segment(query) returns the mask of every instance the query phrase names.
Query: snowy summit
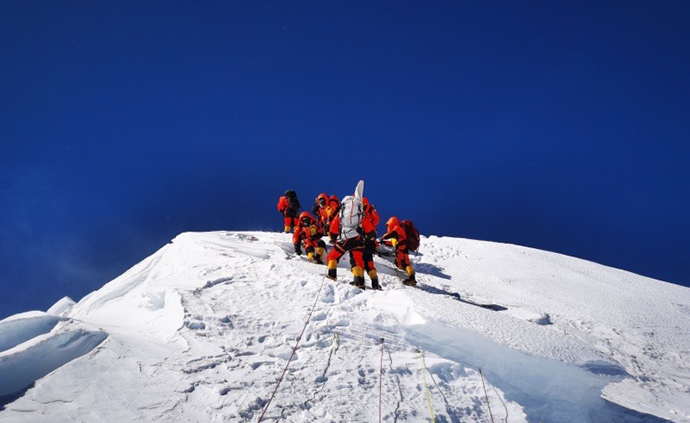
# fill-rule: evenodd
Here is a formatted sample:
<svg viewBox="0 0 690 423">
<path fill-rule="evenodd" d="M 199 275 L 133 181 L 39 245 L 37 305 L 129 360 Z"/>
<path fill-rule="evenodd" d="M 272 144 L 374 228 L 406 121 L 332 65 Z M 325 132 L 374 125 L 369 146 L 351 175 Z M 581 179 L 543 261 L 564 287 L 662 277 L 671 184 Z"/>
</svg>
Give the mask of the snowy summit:
<svg viewBox="0 0 690 423">
<path fill-rule="evenodd" d="M 418 286 L 402 286 L 401 276 L 391 262 L 375 257 L 383 291 L 363 290 L 349 285 L 348 259 L 340 262 L 338 283 L 325 279 L 326 268 L 295 256 L 290 233 L 184 233 L 113 281 L 76 303 L 65 297 L 47 312 L 35 311 L 12 316 L 0 322 L 0 422 L 276 422 L 535 422 L 554 423 L 603 422 L 690 422 L 690 289 L 578 259 L 518 246 L 443 237 L 422 237 L 419 253 L 412 255 Z"/>
</svg>

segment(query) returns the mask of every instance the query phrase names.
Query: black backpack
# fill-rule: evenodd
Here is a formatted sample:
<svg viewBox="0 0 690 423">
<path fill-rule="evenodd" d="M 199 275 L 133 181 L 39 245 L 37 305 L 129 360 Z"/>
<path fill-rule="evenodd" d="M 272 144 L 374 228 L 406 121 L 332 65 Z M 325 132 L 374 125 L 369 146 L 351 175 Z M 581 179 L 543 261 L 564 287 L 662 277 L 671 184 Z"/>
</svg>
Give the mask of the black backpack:
<svg viewBox="0 0 690 423">
<path fill-rule="evenodd" d="M 403 220 L 400 224 L 405 231 L 407 240 L 408 246 L 409 251 L 415 251 L 419 248 L 420 242 L 420 236 L 419 232 L 416 228 L 411 220 Z"/>
<path fill-rule="evenodd" d="M 296 213 L 300 211 L 301 210 L 301 206 L 297 198 L 296 193 L 294 190 L 287 190 L 285 193 L 286 198 L 287 198 L 289 203 L 289 207 Z"/>
</svg>

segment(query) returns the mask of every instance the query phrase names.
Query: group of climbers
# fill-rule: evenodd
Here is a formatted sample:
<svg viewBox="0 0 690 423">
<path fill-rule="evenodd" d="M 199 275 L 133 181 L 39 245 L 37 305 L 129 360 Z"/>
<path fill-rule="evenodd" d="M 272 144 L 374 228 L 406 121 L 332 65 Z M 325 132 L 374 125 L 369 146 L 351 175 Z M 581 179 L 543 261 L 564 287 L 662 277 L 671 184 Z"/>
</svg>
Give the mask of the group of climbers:
<svg viewBox="0 0 690 423">
<path fill-rule="evenodd" d="M 407 285 L 416 285 L 415 273 L 409 258 L 410 244 L 406 229 L 394 215 L 386 222 L 386 233 L 377 240 L 377 226 L 380 221 L 380 217 L 374 205 L 360 195 L 343 197 L 342 202 L 334 195 L 329 197 L 323 193 L 317 196 L 312 210 L 313 215 L 306 211 L 300 212 L 300 205 L 294 190 L 288 190 L 279 200 L 278 209 L 284 218 L 284 231 L 288 233 L 293 230 L 293 243 L 296 254 L 301 255 L 303 247 L 308 259 L 316 263 L 322 264 L 326 250 L 326 243 L 321 239 L 327 234 L 333 247 L 326 257 L 327 277 L 333 281 L 337 281 L 337 268 L 339 260 L 348 252 L 354 280 L 351 284 L 360 288 L 365 288 L 365 273 L 370 277 L 373 290 L 381 289 L 374 261 L 374 255 L 379 253 L 379 245 L 391 246 L 395 252 L 395 263 L 398 268 L 404 270 L 407 276 L 402 282 Z M 412 250 L 418 246 L 418 231 L 411 229 L 416 233 L 417 243 Z"/>
</svg>

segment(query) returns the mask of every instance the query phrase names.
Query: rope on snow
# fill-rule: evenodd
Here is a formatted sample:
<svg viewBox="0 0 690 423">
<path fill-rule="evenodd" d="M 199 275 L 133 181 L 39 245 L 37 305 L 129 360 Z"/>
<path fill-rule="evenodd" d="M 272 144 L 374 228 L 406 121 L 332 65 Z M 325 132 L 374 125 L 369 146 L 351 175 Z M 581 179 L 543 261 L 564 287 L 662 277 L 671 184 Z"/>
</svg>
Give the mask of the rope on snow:
<svg viewBox="0 0 690 423">
<path fill-rule="evenodd" d="M 432 423 L 435 423 L 435 419 L 432 405 L 431 400 L 430 392 L 426 381 L 426 372 L 428 371 L 425 364 L 424 357 L 424 352 L 421 350 L 419 350 L 422 364 L 423 367 L 422 372 L 424 380 L 424 387 L 426 392 L 428 404 L 431 416 Z"/>
<path fill-rule="evenodd" d="M 447 398 L 440 387 L 436 381 L 432 372 L 428 372 L 434 384 L 438 390 L 440 392 L 446 406 L 446 410 L 451 418 L 455 415 L 450 404 L 447 399 Z"/>
<path fill-rule="evenodd" d="M 507 407 L 505 403 L 501 397 L 498 393 L 495 386 L 492 385 L 492 387 L 496 395 L 502 403 L 506 413 L 506 417 L 503 420 L 507 423 L 509 415 L 509 413 Z"/>
<path fill-rule="evenodd" d="M 490 415 L 492 423 L 495 423 L 494 420 L 491 409 L 487 393 L 485 385 L 484 380 L 483 374 L 481 368 L 479 368 L 479 371 L 481 378 L 484 391 L 486 400 Z"/>
<path fill-rule="evenodd" d="M 383 422 L 382 421 L 382 390 L 383 368 L 383 364 L 384 342 L 385 342 L 384 338 L 381 338 L 381 349 L 380 370 L 379 378 L 380 382 L 379 403 L 379 423 Z"/>
<path fill-rule="evenodd" d="M 269 400 L 263 410 L 262 413 L 257 421 L 257 423 L 261 422 L 273 399 L 280 385 L 295 354 L 299 344 L 304 334 L 319 298 L 324 283 L 327 277 L 324 275 L 320 286 L 316 296 L 311 310 L 308 315 L 303 328 L 300 334 L 297 338 L 296 343 L 293 349 L 290 357 L 283 371 Z"/>
</svg>

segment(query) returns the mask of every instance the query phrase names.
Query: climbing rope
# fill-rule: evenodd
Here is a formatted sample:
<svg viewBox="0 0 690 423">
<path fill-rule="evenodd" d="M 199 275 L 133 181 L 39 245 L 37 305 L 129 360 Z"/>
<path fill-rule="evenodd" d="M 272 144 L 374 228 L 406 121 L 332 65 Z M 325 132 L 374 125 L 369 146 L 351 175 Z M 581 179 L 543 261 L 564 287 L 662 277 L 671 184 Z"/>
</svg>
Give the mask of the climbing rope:
<svg viewBox="0 0 690 423">
<path fill-rule="evenodd" d="M 316 296 L 312 307 L 308 315 L 303 328 L 299 336 L 297 337 L 296 342 L 291 355 L 280 377 L 272 394 L 262 412 L 262 413 L 257 421 L 257 423 L 261 422 L 273 399 L 280 385 L 295 354 L 299 344 L 304 334 L 319 298 L 324 283 L 327 277 L 324 275 L 320 286 Z"/>
<path fill-rule="evenodd" d="M 495 386 L 492 385 L 492 387 L 497 397 L 498 397 L 502 404 L 504 408 L 506 413 L 506 417 L 503 420 L 507 423 L 509 415 L 509 413 L 507 407 L 505 403 L 501 397 L 498 393 Z"/>
<path fill-rule="evenodd" d="M 424 357 L 424 352 L 421 350 L 419 350 L 423 369 L 422 371 L 424 380 L 424 387 L 426 392 L 428 405 L 430 410 L 431 418 L 432 423 L 435 423 L 435 419 L 432 405 L 431 400 L 430 392 L 426 381 L 426 371 L 428 371 L 425 364 Z"/>
<path fill-rule="evenodd" d="M 436 381 L 434 377 L 433 373 L 429 372 L 429 374 L 434 384 L 440 393 L 443 398 L 444 402 L 446 406 L 446 410 L 448 411 L 449 415 L 452 415 L 453 413 L 451 406 L 442 390 Z"/>
<path fill-rule="evenodd" d="M 379 378 L 380 382 L 379 409 L 379 423 L 383 422 L 382 421 L 382 390 L 383 368 L 383 364 L 384 342 L 385 342 L 384 338 L 381 338 L 381 349 L 380 370 Z"/>
<path fill-rule="evenodd" d="M 491 409 L 487 393 L 485 385 L 484 380 L 483 374 L 481 368 L 479 368 L 479 371 L 481 378 L 484 391 L 486 400 L 490 415 L 492 423 L 495 423 L 494 420 Z"/>
</svg>

